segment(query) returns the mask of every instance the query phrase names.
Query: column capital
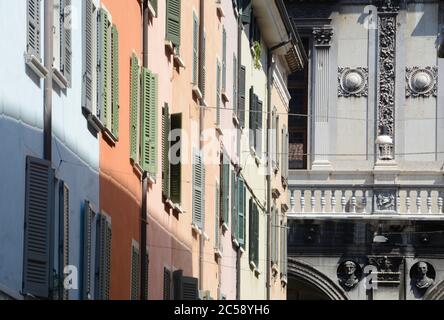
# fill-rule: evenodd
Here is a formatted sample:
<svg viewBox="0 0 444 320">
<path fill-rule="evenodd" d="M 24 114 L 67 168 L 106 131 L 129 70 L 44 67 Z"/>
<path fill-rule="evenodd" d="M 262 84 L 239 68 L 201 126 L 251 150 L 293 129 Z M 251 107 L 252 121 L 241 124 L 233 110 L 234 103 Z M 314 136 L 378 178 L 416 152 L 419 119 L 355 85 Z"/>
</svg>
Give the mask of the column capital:
<svg viewBox="0 0 444 320">
<path fill-rule="evenodd" d="M 378 14 L 381 13 L 387 13 L 396 14 L 399 12 L 400 8 L 400 0 L 374 0 L 374 3 L 378 10 Z"/>
<path fill-rule="evenodd" d="M 314 27 L 312 33 L 314 37 L 314 43 L 316 47 L 329 47 L 331 44 L 331 42 L 334 32 L 333 28 L 329 26 L 325 26 L 327 27 Z"/>
</svg>

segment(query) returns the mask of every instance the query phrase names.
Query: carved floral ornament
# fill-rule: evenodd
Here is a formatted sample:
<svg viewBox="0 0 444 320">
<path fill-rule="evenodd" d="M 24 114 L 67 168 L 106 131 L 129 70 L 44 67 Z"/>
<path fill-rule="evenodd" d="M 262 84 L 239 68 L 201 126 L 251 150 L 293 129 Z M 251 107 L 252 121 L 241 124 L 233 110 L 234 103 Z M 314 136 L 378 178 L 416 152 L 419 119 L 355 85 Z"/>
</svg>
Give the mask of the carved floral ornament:
<svg viewBox="0 0 444 320">
<path fill-rule="evenodd" d="M 437 67 L 429 67 L 421 68 L 416 66 L 414 67 L 406 67 L 406 79 L 407 83 L 406 88 L 406 97 L 410 98 L 427 97 L 434 96 L 432 97 L 437 97 L 437 77 L 438 71 Z"/>
<path fill-rule="evenodd" d="M 338 97 L 368 97 L 368 68 L 359 67 L 355 68 L 343 67 L 338 67 L 338 79 L 339 83 L 338 90 Z"/>
<path fill-rule="evenodd" d="M 332 28 L 330 27 L 316 27 L 314 28 L 313 29 L 313 33 L 315 46 L 330 46 L 331 42 L 334 32 Z"/>
</svg>

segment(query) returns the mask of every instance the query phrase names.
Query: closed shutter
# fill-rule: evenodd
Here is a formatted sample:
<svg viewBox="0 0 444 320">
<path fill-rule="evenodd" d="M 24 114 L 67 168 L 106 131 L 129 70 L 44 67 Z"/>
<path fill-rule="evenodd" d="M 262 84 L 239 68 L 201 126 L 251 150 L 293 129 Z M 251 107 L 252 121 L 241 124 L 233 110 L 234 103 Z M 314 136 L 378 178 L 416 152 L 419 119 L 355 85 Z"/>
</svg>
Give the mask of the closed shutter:
<svg viewBox="0 0 444 320">
<path fill-rule="evenodd" d="M 61 0 L 61 21 L 61 30 L 60 28 L 62 50 L 61 51 L 61 71 L 68 82 L 69 86 L 71 82 L 72 68 L 72 21 L 72 0 Z"/>
<path fill-rule="evenodd" d="M 238 213 L 238 235 L 239 243 L 241 246 L 245 246 L 245 210 L 246 200 L 244 180 L 240 177 L 238 180 L 238 207 L 237 205 Z"/>
<path fill-rule="evenodd" d="M 234 239 L 238 240 L 238 220 L 237 199 L 237 178 L 236 174 L 233 170 L 231 173 L 231 222 L 232 235 Z"/>
<path fill-rule="evenodd" d="M 250 131 L 249 134 L 250 146 L 256 147 L 256 142 L 255 144 L 256 138 L 256 127 L 257 123 L 256 118 L 257 114 L 256 109 L 256 95 L 254 94 L 254 90 L 251 86 L 249 93 L 249 127 Z"/>
<path fill-rule="evenodd" d="M 164 268 L 163 281 L 163 300 L 171 300 L 171 271 L 166 268 Z"/>
<path fill-rule="evenodd" d="M 86 201 L 84 205 L 83 230 L 83 285 L 82 300 L 88 300 L 92 299 L 91 277 L 92 259 L 92 225 L 95 214 L 91 208 L 89 201 Z"/>
<path fill-rule="evenodd" d="M 286 222 L 283 226 L 282 232 L 283 246 L 283 274 L 286 278 L 287 277 L 288 271 L 288 237 L 287 224 Z"/>
<path fill-rule="evenodd" d="M 257 130 L 256 147 L 256 151 L 257 155 L 261 157 L 262 155 L 262 134 L 263 120 L 263 116 L 262 112 L 263 108 L 263 102 L 259 100 L 257 96 L 256 95 L 257 107 L 257 114 L 256 119 L 257 117 L 257 127 L 256 125 Z"/>
<path fill-rule="evenodd" d="M 200 59 L 201 58 L 200 64 L 200 68 L 199 81 L 200 85 L 199 85 L 202 95 L 204 99 L 206 95 L 206 34 L 204 33 L 202 38 Z"/>
<path fill-rule="evenodd" d="M 255 250 L 254 245 L 255 247 L 254 234 L 254 218 L 255 220 L 254 214 L 254 210 L 253 205 L 254 207 L 254 202 L 252 198 L 250 198 L 249 203 L 249 260 L 253 262 L 254 260 L 255 262 Z"/>
<path fill-rule="evenodd" d="M 223 160 L 221 176 L 221 187 L 222 191 L 221 196 L 221 206 L 222 218 L 222 222 L 228 224 L 229 216 L 229 203 L 230 195 L 229 197 L 230 191 L 230 166 L 229 162 L 228 157 L 224 152 L 223 156 Z"/>
<path fill-rule="evenodd" d="M 54 173 L 51 167 L 51 163 L 47 161 L 27 156 L 26 175 L 25 221 L 24 240 L 24 262 L 23 289 L 24 293 L 33 295 L 37 297 L 46 298 L 49 296 L 50 279 L 52 279 L 52 270 L 50 261 L 52 244 L 51 241 L 51 221 L 53 206 L 54 182 Z"/>
<path fill-rule="evenodd" d="M 60 267 L 59 273 L 64 274 L 65 267 L 69 265 L 69 235 L 70 213 L 70 203 L 69 188 L 63 181 L 60 186 L 60 196 L 59 205 L 60 209 L 59 214 L 59 228 L 61 244 L 60 257 Z M 62 300 L 68 300 L 69 296 L 69 291 L 64 288 L 63 283 L 63 279 L 61 279 L 61 284 Z"/>
<path fill-rule="evenodd" d="M 174 300 L 198 300 L 199 295 L 198 292 L 198 279 L 196 278 L 183 276 L 183 270 L 178 270 L 173 273 L 174 293 Z"/>
<path fill-rule="evenodd" d="M 151 175 L 155 177 L 157 169 L 157 88 L 158 84 L 157 75 L 152 74 L 147 68 L 143 68 L 142 73 L 142 113 L 143 111 L 142 119 L 142 154 L 141 158 L 142 162 L 141 165 L 143 169 Z"/>
<path fill-rule="evenodd" d="M 272 229 L 271 227 L 272 235 L 272 245 L 271 243 L 272 251 L 272 264 L 277 264 L 278 260 L 277 261 L 278 247 L 278 234 L 277 236 L 278 228 L 278 218 L 277 209 L 274 205 L 272 208 Z"/>
<path fill-rule="evenodd" d="M 137 56 L 133 53 L 131 57 L 131 65 L 130 88 L 130 156 L 133 161 L 136 162 L 138 161 L 138 146 L 139 124 L 139 89 L 140 85 L 139 76 L 139 62 Z"/>
<path fill-rule="evenodd" d="M 214 247 L 215 249 L 219 249 L 220 245 L 220 236 L 219 232 L 220 220 L 220 189 L 219 184 L 220 183 L 216 182 L 215 193 L 215 235 L 214 239 L 215 239 L 214 243 Z"/>
<path fill-rule="evenodd" d="M 257 268 L 258 267 L 259 255 L 259 245 L 258 247 L 259 241 L 259 212 L 256 204 L 251 197 L 250 202 L 250 209 L 249 213 L 250 217 L 249 226 L 249 244 L 250 248 L 249 249 L 250 261 L 254 262 Z"/>
<path fill-rule="evenodd" d="M 245 110 L 246 90 L 246 70 L 245 66 L 241 66 L 239 78 L 239 110 L 238 115 L 240 127 L 243 128 L 245 127 Z"/>
<path fill-rule="evenodd" d="M 226 76 L 227 56 L 227 35 L 225 27 L 223 27 L 222 38 L 222 83 L 222 92 L 226 92 Z"/>
<path fill-rule="evenodd" d="M 115 25 L 113 25 L 111 30 L 112 52 L 112 61 L 111 65 L 112 79 L 112 129 L 112 133 L 117 139 L 119 135 L 119 40 L 118 31 Z"/>
<path fill-rule="evenodd" d="M 97 247 L 96 258 L 96 269 L 98 275 L 96 285 L 96 299 L 101 300 L 109 300 L 110 271 L 111 245 L 111 225 L 107 218 L 102 214 L 100 214 L 97 223 L 97 242 L 96 249 Z"/>
<path fill-rule="evenodd" d="M 199 29 L 198 20 L 197 16 L 193 13 L 193 63 L 192 76 L 193 84 L 196 85 L 198 84 L 198 57 L 199 51 L 198 47 L 199 35 Z"/>
<path fill-rule="evenodd" d="M 219 61 L 217 61 L 216 72 L 216 122 L 217 126 L 220 126 L 220 119 L 221 95 L 221 66 Z"/>
<path fill-rule="evenodd" d="M 98 45 L 99 43 L 98 52 L 98 85 L 99 97 L 97 115 L 98 117 L 106 127 L 110 128 L 110 115 L 111 103 L 110 99 L 111 79 L 111 36 L 109 16 L 108 12 L 103 9 L 99 9 L 99 32 L 98 36 L 99 38 Z"/>
<path fill-rule="evenodd" d="M 287 179 L 288 179 L 289 175 L 289 134 L 288 128 L 285 128 L 285 138 L 283 138 L 285 149 L 284 153 L 284 158 L 283 163 L 285 164 L 284 174 L 284 178 Z"/>
<path fill-rule="evenodd" d="M 181 135 L 182 131 L 182 113 L 171 114 L 171 131 L 173 132 L 175 140 L 171 141 L 171 145 L 170 150 L 176 152 L 170 156 L 173 161 L 170 162 L 170 191 L 171 201 L 175 204 L 181 204 L 181 147 L 182 139 Z"/>
<path fill-rule="evenodd" d="M 233 95 L 232 99 L 233 99 L 232 103 L 235 115 L 239 111 L 237 110 L 238 100 L 237 89 L 238 79 L 237 74 L 238 76 L 238 67 L 237 58 L 234 54 L 233 57 Z"/>
<path fill-rule="evenodd" d="M 242 14 L 241 19 L 243 24 L 250 24 L 251 20 L 252 1 L 250 0 L 243 0 L 242 3 Z"/>
<path fill-rule="evenodd" d="M 41 27 L 40 23 L 41 19 L 40 20 L 41 6 L 41 0 L 27 0 L 27 54 L 34 56 L 41 61 L 40 50 L 40 41 Z"/>
<path fill-rule="evenodd" d="M 166 19 L 167 19 L 166 24 L 166 38 L 173 43 L 173 45 L 177 47 L 180 46 L 181 21 L 181 0 L 167 0 L 166 5 L 167 14 Z"/>
<path fill-rule="evenodd" d="M 205 188 L 204 181 L 205 181 L 203 163 L 201 155 L 199 151 L 195 150 L 193 157 L 193 203 L 192 207 L 193 215 L 193 222 L 197 226 L 201 228 L 203 227 L 204 211 L 204 196 L 205 198 L 204 192 Z"/>
<path fill-rule="evenodd" d="M 139 275 L 139 250 L 136 245 L 132 245 L 131 266 L 131 300 L 138 300 L 139 294 L 139 282 L 140 284 Z"/>
<path fill-rule="evenodd" d="M 84 23 L 83 28 L 83 42 L 84 40 L 83 50 L 83 107 L 91 113 L 93 109 L 93 86 L 94 54 L 94 43 L 93 39 L 94 19 L 94 8 L 92 0 L 85 0 L 84 5 L 83 19 Z"/>
<path fill-rule="evenodd" d="M 169 107 L 166 102 L 162 110 L 162 192 L 165 199 L 170 199 L 170 165 L 169 156 L 170 144 L 169 140 L 170 128 L 170 124 Z"/>
</svg>

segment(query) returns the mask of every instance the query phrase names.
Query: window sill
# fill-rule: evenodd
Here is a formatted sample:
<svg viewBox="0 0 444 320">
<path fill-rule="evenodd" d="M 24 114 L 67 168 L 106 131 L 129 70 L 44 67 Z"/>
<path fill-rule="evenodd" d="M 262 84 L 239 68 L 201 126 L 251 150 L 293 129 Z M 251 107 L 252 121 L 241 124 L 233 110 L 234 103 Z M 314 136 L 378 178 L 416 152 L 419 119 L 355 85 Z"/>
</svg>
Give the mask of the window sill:
<svg viewBox="0 0 444 320">
<path fill-rule="evenodd" d="M 54 68 L 52 69 L 53 73 L 53 81 L 62 89 L 66 89 L 68 86 L 68 81 L 65 77 L 58 69 Z"/>
<path fill-rule="evenodd" d="M 224 222 L 222 225 L 222 231 L 224 232 L 228 231 L 228 225 Z"/>
<path fill-rule="evenodd" d="M 215 129 L 218 135 L 222 136 L 223 134 L 223 132 L 221 128 L 220 129 L 220 125 L 217 124 Z"/>
<path fill-rule="evenodd" d="M 285 275 L 284 274 L 281 278 L 281 284 L 283 287 L 287 286 L 288 282 L 287 276 Z"/>
<path fill-rule="evenodd" d="M 198 99 L 200 100 L 203 97 L 201 92 L 198 86 L 197 85 L 193 85 L 192 91 L 194 96 Z"/>
<path fill-rule="evenodd" d="M 272 267 L 272 272 L 274 276 L 278 275 L 279 273 L 279 269 L 277 264 L 275 262 Z"/>
<path fill-rule="evenodd" d="M 281 210 L 284 215 L 288 210 L 289 208 L 287 204 L 286 203 L 282 203 L 281 206 Z"/>
<path fill-rule="evenodd" d="M 45 78 L 46 76 L 49 72 L 41 62 L 38 58 L 31 54 L 25 54 L 25 63 L 41 78 Z"/>
<path fill-rule="evenodd" d="M 272 191 L 272 196 L 274 199 L 278 199 L 279 198 L 281 194 L 279 190 L 277 188 L 273 188 Z"/>
<path fill-rule="evenodd" d="M 136 173 L 139 177 L 139 179 L 141 179 L 143 175 L 143 171 L 139 164 L 133 159 L 131 159 L 131 160 L 133 164 L 133 168 Z"/>
<path fill-rule="evenodd" d="M 149 14 L 153 17 L 157 17 L 157 14 L 150 1 L 148 1 L 148 8 Z"/>
<path fill-rule="evenodd" d="M 105 127 L 102 131 L 104 139 L 112 146 L 115 146 L 118 140 L 118 139 L 109 129 Z"/>
<path fill-rule="evenodd" d="M 97 133 L 101 132 L 104 128 L 104 127 L 102 123 L 98 117 L 93 114 L 89 112 L 87 118 L 88 123 L 92 126 Z"/>
<path fill-rule="evenodd" d="M 173 204 L 173 210 L 174 210 L 180 214 L 184 214 L 185 212 L 185 210 L 179 205 L 181 204 Z"/>
<path fill-rule="evenodd" d="M 281 181 L 284 188 L 285 190 L 288 186 L 288 178 L 282 177 L 281 176 Z"/>
<path fill-rule="evenodd" d="M 181 68 L 185 68 L 185 64 L 183 60 L 180 56 L 181 55 L 175 54 L 174 55 L 174 63 Z"/>
<path fill-rule="evenodd" d="M 170 207 L 170 208 L 174 208 L 174 204 L 173 203 L 170 199 L 166 198 L 164 202 L 164 203 Z"/>
<path fill-rule="evenodd" d="M 216 5 L 217 15 L 220 17 L 224 17 L 225 15 L 223 8 L 221 3 L 217 3 Z"/>
<path fill-rule="evenodd" d="M 241 254 L 245 253 L 245 250 L 243 246 L 239 246 L 241 247 L 239 249 Z"/>
<path fill-rule="evenodd" d="M 240 247 L 240 245 L 237 239 L 233 238 L 232 242 L 235 247 L 238 248 Z"/>
<path fill-rule="evenodd" d="M 223 257 L 223 253 L 219 250 L 221 249 L 215 248 L 214 251 L 215 256 L 218 258 L 222 258 Z"/>
<path fill-rule="evenodd" d="M 193 231 L 198 234 L 201 235 L 202 235 L 202 232 L 200 228 L 193 222 L 191 225 L 192 231 Z"/>
<path fill-rule="evenodd" d="M 200 101 L 200 106 L 206 108 L 204 107 L 208 107 L 209 106 L 207 102 L 206 103 L 205 99 L 201 98 Z"/>
<path fill-rule="evenodd" d="M 239 120 L 236 114 L 234 112 L 232 118 L 233 118 L 233 122 L 235 125 L 235 126 L 239 128 L 240 124 Z"/>
<path fill-rule="evenodd" d="M 165 40 L 165 47 L 167 50 L 169 54 L 174 54 L 174 47 L 173 43 L 169 40 Z"/>
<path fill-rule="evenodd" d="M 221 96 L 223 103 L 225 103 L 229 102 L 229 99 L 225 91 L 222 91 Z"/>
</svg>

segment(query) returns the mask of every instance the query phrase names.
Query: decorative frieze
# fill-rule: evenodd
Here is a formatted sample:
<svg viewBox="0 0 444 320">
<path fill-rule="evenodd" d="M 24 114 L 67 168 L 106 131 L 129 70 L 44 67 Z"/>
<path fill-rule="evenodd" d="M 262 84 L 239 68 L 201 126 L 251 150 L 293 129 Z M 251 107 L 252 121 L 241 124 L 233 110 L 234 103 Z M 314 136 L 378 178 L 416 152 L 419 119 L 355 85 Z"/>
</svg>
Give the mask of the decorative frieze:
<svg viewBox="0 0 444 320">
<path fill-rule="evenodd" d="M 368 261 L 369 265 L 375 266 L 377 270 L 377 278 L 376 282 L 380 285 L 396 285 L 400 284 L 400 274 L 401 276 L 400 268 L 403 258 L 401 257 L 376 256 L 368 256 Z"/>
<path fill-rule="evenodd" d="M 394 189 L 386 189 L 382 190 L 375 190 L 374 193 L 374 207 L 375 213 L 389 213 L 391 214 L 396 213 L 396 190 Z"/>
<path fill-rule="evenodd" d="M 430 66 L 423 68 L 415 66 L 413 67 L 407 67 L 406 70 L 406 98 L 431 97 L 437 97 L 437 86 L 438 68 Z"/>
<path fill-rule="evenodd" d="M 366 67 L 348 68 L 350 67 L 338 67 L 338 80 L 339 84 L 338 89 L 338 97 L 368 97 L 368 68 Z"/>
</svg>

